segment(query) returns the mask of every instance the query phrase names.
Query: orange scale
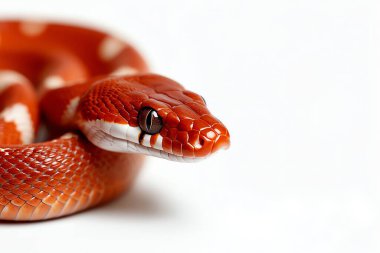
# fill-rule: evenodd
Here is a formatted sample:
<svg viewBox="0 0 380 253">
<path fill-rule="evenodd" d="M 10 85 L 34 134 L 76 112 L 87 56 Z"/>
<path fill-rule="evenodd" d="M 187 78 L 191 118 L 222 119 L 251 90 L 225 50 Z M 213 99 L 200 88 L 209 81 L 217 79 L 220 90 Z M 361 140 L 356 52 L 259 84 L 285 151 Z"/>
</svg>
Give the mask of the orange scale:
<svg viewBox="0 0 380 253">
<path fill-rule="evenodd" d="M 9 180 L 9 183 L 13 185 L 17 185 L 17 186 L 21 184 L 22 182 L 22 181 L 16 178 Z"/>
<path fill-rule="evenodd" d="M 171 113 L 168 113 L 164 119 L 164 121 L 165 125 L 169 128 L 173 128 L 177 127 L 177 126 L 180 122 L 180 120 L 178 116 L 173 112 L 169 112 Z"/>
<path fill-rule="evenodd" d="M 181 119 L 181 120 L 177 127 L 179 129 L 177 130 L 184 131 L 190 131 L 193 127 L 193 123 L 195 122 L 191 119 Z"/>
<path fill-rule="evenodd" d="M 77 186 L 77 182 L 72 182 L 68 184 L 67 183 L 67 188 L 71 191 L 73 192 L 76 191 Z"/>
<path fill-rule="evenodd" d="M 14 178 L 14 177 L 11 173 L 7 173 L 2 175 L 1 174 L 1 178 L 6 179 L 4 180 L 8 181 Z M 4 188 L 4 185 L 3 186 Z"/>
<path fill-rule="evenodd" d="M 189 138 L 189 136 L 187 132 L 183 131 L 178 131 L 180 132 L 177 132 L 176 140 L 183 144 L 187 143 Z"/>
<path fill-rule="evenodd" d="M 13 165 L 13 164 L 7 161 L 3 163 L 2 166 L 6 171 L 14 166 Z"/>
<path fill-rule="evenodd" d="M 63 156 L 59 155 L 55 157 L 55 161 L 58 162 L 60 162 L 61 163 L 64 158 Z"/>
<path fill-rule="evenodd" d="M 171 140 L 175 140 L 176 139 L 178 130 L 175 128 L 170 128 L 168 129 L 168 133 L 167 137 L 171 139 Z"/>
<path fill-rule="evenodd" d="M 172 143 L 172 153 L 179 156 L 182 156 L 182 144 L 178 141 L 174 140 Z"/>
<path fill-rule="evenodd" d="M 25 174 L 21 173 L 18 174 L 17 174 L 14 176 L 18 179 L 23 181 L 29 177 Z M 1 184 L 1 180 L 0 178 L 0 182 Z"/>
<path fill-rule="evenodd" d="M 20 209 L 21 208 L 17 206 L 10 203 L 8 205 L 7 203 L 6 209 L 4 208 L 1 213 L 0 216 L 3 219 L 11 219 L 17 216 L 18 213 Z"/>
<path fill-rule="evenodd" d="M 8 191 L 12 191 L 15 187 L 14 185 L 8 183 L 4 183 L 6 184 L 3 184 L 1 189 Z"/>
<path fill-rule="evenodd" d="M 24 183 L 22 183 L 19 185 L 19 189 L 23 190 L 24 191 L 28 191 L 33 188 L 32 187 L 32 186 L 28 184 Z"/>
<path fill-rule="evenodd" d="M 83 190 L 84 194 L 89 195 L 91 194 L 92 191 L 93 190 L 88 187 L 87 187 Z"/>
<path fill-rule="evenodd" d="M 25 155 L 23 154 L 13 154 L 13 155 L 18 161 L 22 161 L 25 157 Z"/>
<path fill-rule="evenodd" d="M 199 131 L 206 128 L 210 128 L 210 125 L 209 124 L 202 120 L 195 120 L 193 127 L 194 130 L 199 130 Z"/>
<path fill-rule="evenodd" d="M 65 176 L 65 174 L 61 172 L 56 172 L 58 173 L 55 173 L 53 177 L 55 178 L 53 179 L 59 180 L 63 179 Z"/>
<path fill-rule="evenodd" d="M 49 194 L 48 193 L 44 191 L 41 191 L 35 195 L 35 197 L 42 200 L 42 199 L 46 198 Z"/>
<path fill-rule="evenodd" d="M 39 174 L 41 173 L 37 170 L 39 169 L 38 168 L 39 168 L 41 163 L 40 162 L 36 162 L 34 161 L 30 163 L 29 162 L 29 166 L 32 168 L 37 168 L 37 169 L 33 170 L 34 171 L 30 174 L 34 173 L 35 177 L 36 176 Z"/>
<path fill-rule="evenodd" d="M 42 182 L 48 182 L 50 180 L 50 176 L 44 175 L 40 176 L 39 176 L 37 180 L 41 181 Z"/>
<path fill-rule="evenodd" d="M 71 194 L 71 197 L 78 201 L 79 201 L 79 200 L 81 197 L 81 192 L 77 191 L 75 191 L 74 194 Z"/>
<path fill-rule="evenodd" d="M 17 198 L 13 200 L 12 199 L 11 203 L 16 206 L 20 207 L 25 204 L 25 201 L 19 198 Z"/>
<path fill-rule="evenodd" d="M 33 215 L 33 219 L 44 219 L 47 215 L 48 214 L 51 207 L 50 206 L 46 204 L 41 202 L 35 209 L 32 215 Z"/>
<path fill-rule="evenodd" d="M 55 161 L 51 164 L 50 168 L 51 167 L 53 169 L 57 169 L 60 165 L 60 163 Z M 53 173 L 55 172 L 53 171 L 52 171 Z"/>
<path fill-rule="evenodd" d="M 28 193 L 23 193 L 25 194 L 20 195 L 20 198 L 25 201 L 27 201 L 31 200 L 34 196 Z"/>
<path fill-rule="evenodd" d="M 227 127 L 225 127 L 219 123 L 217 123 L 212 126 L 215 131 L 219 134 L 227 135 L 228 133 L 227 129 L 225 128 Z"/>
<path fill-rule="evenodd" d="M 17 198 L 18 198 L 18 196 L 12 193 L 7 193 L 9 194 L 5 194 L 4 196 L 7 200 L 11 201 Z"/>
<path fill-rule="evenodd" d="M 72 159 L 65 158 L 60 162 L 63 166 L 64 165 L 68 164 L 71 160 Z"/>
<path fill-rule="evenodd" d="M 47 185 L 43 187 L 42 190 L 48 193 L 52 192 L 54 189 L 54 188 L 48 185 Z"/>
<path fill-rule="evenodd" d="M 63 194 L 58 197 L 57 198 L 58 201 L 62 203 L 65 203 L 69 200 L 70 196 L 66 194 Z"/>
<path fill-rule="evenodd" d="M 60 181 L 53 179 L 49 181 L 48 184 L 49 186 L 54 187 L 60 183 Z"/>
<path fill-rule="evenodd" d="M 163 138 L 166 137 L 167 137 L 169 130 L 167 128 L 163 128 L 160 132 L 160 134 Z"/>
<path fill-rule="evenodd" d="M 211 125 L 212 125 L 219 122 L 217 119 L 208 114 L 204 114 L 206 115 L 202 115 L 201 118 L 203 120 L 207 122 Z"/>
<path fill-rule="evenodd" d="M 47 155 L 48 158 L 46 159 L 51 159 L 56 157 L 56 153 L 54 152 L 51 153 Z M 46 161 L 46 160 L 45 159 L 45 161 Z"/>
<path fill-rule="evenodd" d="M 71 198 L 67 200 L 62 211 L 64 213 L 73 213 L 71 212 L 75 211 L 75 209 L 77 205 L 77 203 L 78 201 L 74 199 Z"/>
<path fill-rule="evenodd" d="M 65 204 L 57 201 L 58 202 L 56 202 L 52 205 L 50 210 L 49 212 L 49 216 L 57 216 L 62 213 L 63 207 L 64 209 Z"/>
<path fill-rule="evenodd" d="M 19 196 L 25 193 L 26 192 L 18 188 L 16 190 L 15 188 L 12 192 L 16 195 Z"/>
<path fill-rule="evenodd" d="M 149 143 L 152 148 L 156 142 L 159 135 L 160 134 L 154 134 L 156 135 L 152 135 L 150 139 L 150 142 Z"/>
<path fill-rule="evenodd" d="M 29 220 L 33 213 L 35 209 L 35 206 L 33 206 L 27 203 L 26 203 L 21 207 L 20 208 L 17 217 L 17 219 L 22 220 Z"/>
<path fill-rule="evenodd" d="M 41 201 L 46 204 L 51 206 L 52 205 L 56 202 L 56 198 L 52 196 L 48 196 Z"/>
<path fill-rule="evenodd" d="M 164 150 L 165 151 L 169 153 L 172 153 L 172 140 L 170 138 L 166 137 L 164 138 L 163 139 L 162 145 Z"/>
<path fill-rule="evenodd" d="M 14 167 L 12 169 L 11 167 L 8 171 L 8 173 L 12 174 L 16 176 L 18 173 L 19 175 L 20 170 Z"/>
<path fill-rule="evenodd" d="M 197 142 L 199 139 L 200 134 L 199 133 L 198 131 L 193 131 L 195 130 L 188 132 L 189 137 L 188 142 L 188 143 L 192 144 Z"/>
<path fill-rule="evenodd" d="M 189 97 L 193 100 L 195 100 L 203 103 L 203 99 L 197 94 L 191 91 L 186 91 L 188 90 L 184 91 L 183 90 L 183 94 Z"/>
<path fill-rule="evenodd" d="M 0 205 L 4 205 L 3 206 L 9 203 L 9 200 L 4 197 L 2 193 L 0 197 Z"/>
<path fill-rule="evenodd" d="M 66 189 L 66 185 L 62 183 L 57 183 L 59 184 L 55 185 L 55 189 L 61 192 L 62 192 Z"/>
<path fill-rule="evenodd" d="M 45 171 L 45 174 L 51 177 L 54 177 L 57 173 L 57 171 L 59 167 L 57 168 L 52 168 Z"/>
<path fill-rule="evenodd" d="M 194 152 L 194 148 L 190 143 L 186 143 L 186 144 L 182 146 L 182 152 L 184 156 L 189 157 L 194 157 L 195 153 Z"/>
<path fill-rule="evenodd" d="M 199 118 L 199 115 L 196 113 L 191 109 L 188 106 L 184 105 L 178 105 L 180 106 L 175 106 L 172 108 L 174 112 L 178 115 L 181 115 L 181 118 L 190 118 L 194 119 Z"/>
<path fill-rule="evenodd" d="M 71 167 L 70 165 L 70 170 L 66 171 L 65 176 L 65 178 L 72 178 L 74 176 L 74 172 L 78 165 L 72 165 Z"/>
<path fill-rule="evenodd" d="M 26 192 L 32 195 L 35 196 L 40 192 L 40 189 L 36 188 L 33 188 L 29 190 Z"/>
<path fill-rule="evenodd" d="M 7 159 L 9 163 L 10 162 L 12 164 L 16 164 L 20 161 L 18 159 L 14 157 L 9 157 L 11 158 Z"/>
</svg>

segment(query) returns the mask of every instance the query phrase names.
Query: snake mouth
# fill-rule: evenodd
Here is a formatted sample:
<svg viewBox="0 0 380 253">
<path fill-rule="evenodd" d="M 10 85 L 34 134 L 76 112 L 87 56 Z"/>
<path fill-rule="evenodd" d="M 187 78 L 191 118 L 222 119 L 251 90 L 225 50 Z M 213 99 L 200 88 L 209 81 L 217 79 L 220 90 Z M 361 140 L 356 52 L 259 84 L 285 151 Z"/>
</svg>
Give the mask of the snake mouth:
<svg viewBox="0 0 380 253">
<path fill-rule="evenodd" d="M 145 146 L 135 142 L 133 139 L 139 139 L 140 134 L 134 133 L 131 130 L 132 127 L 125 125 L 120 126 L 116 125 L 112 125 L 109 123 L 95 121 L 94 123 L 90 122 L 83 125 L 82 130 L 91 143 L 100 148 L 106 150 L 114 152 L 129 153 L 142 154 L 156 157 L 161 158 L 172 161 L 183 162 L 189 163 L 199 161 L 205 158 L 179 156 L 165 151 L 157 148 Z M 133 133 L 126 138 L 120 136 L 128 136 L 124 133 L 128 130 Z"/>
</svg>

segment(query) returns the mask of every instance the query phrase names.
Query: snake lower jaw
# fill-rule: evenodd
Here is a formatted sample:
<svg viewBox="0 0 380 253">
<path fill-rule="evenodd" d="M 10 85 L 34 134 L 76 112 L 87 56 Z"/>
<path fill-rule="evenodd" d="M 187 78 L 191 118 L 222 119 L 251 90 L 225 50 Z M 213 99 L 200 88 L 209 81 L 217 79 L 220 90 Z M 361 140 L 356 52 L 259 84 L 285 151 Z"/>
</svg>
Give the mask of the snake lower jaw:
<svg viewBox="0 0 380 253">
<path fill-rule="evenodd" d="M 205 157 L 198 158 L 196 157 L 190 157 L 180 156 L 166 152 L 165 151 L 146 146 L 124 139 L 114 136 L 101 129 L 87 127 L 82 130 L 85 134 L 91 143 L 100 148 L 106 150 L 114 152 L 125 153 L 134 153 L 146 155 L 161 158 L 172 161 L 189 163 L 196 162 L 203 160 Z"/>
</svg>

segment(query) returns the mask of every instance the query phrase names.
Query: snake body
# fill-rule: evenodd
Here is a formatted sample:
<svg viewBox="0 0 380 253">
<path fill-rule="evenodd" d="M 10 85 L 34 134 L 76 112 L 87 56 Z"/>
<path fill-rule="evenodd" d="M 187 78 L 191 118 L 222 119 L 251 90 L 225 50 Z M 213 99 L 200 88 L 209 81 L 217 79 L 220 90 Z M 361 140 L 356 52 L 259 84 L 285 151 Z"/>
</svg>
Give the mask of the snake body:
<svg viewBox="0 0 380 253">
<path fill-rule="evenodd" d="M 150 155 L 176 161 L 193 161 L 206 157 L 222 148 L 229 147 L 229 133 L 225 126 L 208 111 L 206 104 L 201 96 L 185 89 L 180 84 L 166 77 L 149 73 L 147 65 L 141 56 L 130 44 L 106 33 L 97 30 L 64 24 L 18 21 L 0 21 L 0 219 L 24 221 L 49 219 L 69 215 L 112 200 L 130 187 L 143 163 L 143 155 Z M 40 124 L 47 126 L 49 138 L 35 141 Z"/>
</svg>

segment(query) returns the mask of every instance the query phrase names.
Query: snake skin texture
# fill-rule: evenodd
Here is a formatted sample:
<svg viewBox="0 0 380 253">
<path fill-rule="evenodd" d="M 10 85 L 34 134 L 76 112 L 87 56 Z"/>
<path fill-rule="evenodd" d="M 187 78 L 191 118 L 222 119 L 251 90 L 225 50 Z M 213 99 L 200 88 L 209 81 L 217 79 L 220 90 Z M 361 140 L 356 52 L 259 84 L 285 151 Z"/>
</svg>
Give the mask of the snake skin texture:
<svg viewBox="0 0 380 253">
<path fill-rule="evenodd" d="M 145 154 L 175 161 L 190 162 L 206 157 L 230 145 L 229 132 L 222 122 L 211 114 L 202 96 L 185 89 L 182 85 L 166 77 L 149 73 L 147 65 L 138 52 L 129 44 L 115 37 L 97 30 L 69 25 L 26 21 L 0 21 L 0 220 L 23 221 L 42 220 L 65 216 L 93 207 L 111 200 L 130 188 L 143 164 Z M 38 134 L 41 123 L 48 129 L 43 138 Z M 155 131 L 149 130 L 153 123 Z"/>
<path fill-rule="evenodd" d="M 137 174 L 142 164 L 142 156 L 135 154 L 123 154 L 104 151 L 92 145 L 82 138 L 75 134 L 68 134 L 66 136 L 51 142 L 47 145 L 43 143 L 30 145 L 26 148 L 21 146 L 16 148 L 0 148 L 0 206 L 1 218 L 7 220 L 36 220 L 53 218 L 77 212 L 110 200 L 119 195 L 129 187 Z"/>
</svg>

